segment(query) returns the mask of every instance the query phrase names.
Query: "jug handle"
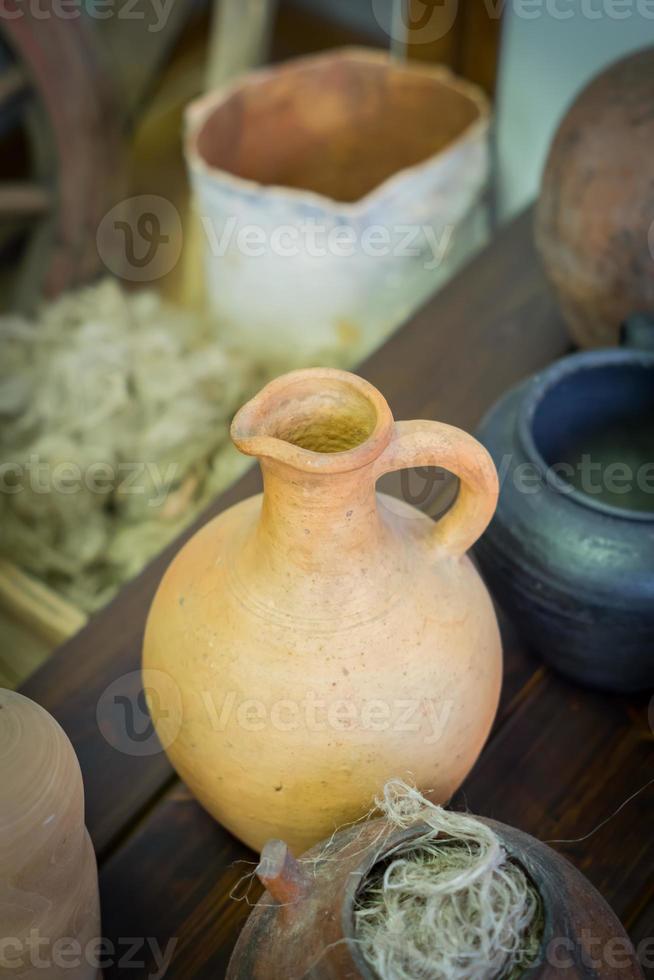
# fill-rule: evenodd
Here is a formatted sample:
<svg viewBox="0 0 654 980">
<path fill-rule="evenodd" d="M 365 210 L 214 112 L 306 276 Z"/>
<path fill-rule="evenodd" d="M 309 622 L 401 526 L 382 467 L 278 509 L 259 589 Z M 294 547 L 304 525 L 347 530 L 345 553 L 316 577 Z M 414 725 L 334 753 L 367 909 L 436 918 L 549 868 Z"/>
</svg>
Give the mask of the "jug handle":
<svg viewBox="0 0 654 980">
<path fill-rule="evenodd" d="M 436 523 L 432 532 L 434 543 L 438 548 L 455 557 L 461 556 L 476 542 L 488 525 L 496 508 L 499 491 L 499 483 L 496 468 L 487 450 L 472 436 L 460 429 L 444 423 L 426 420 L 396 422 L 390 442 L 376 462 L 375 479 L 386 473 L 405 468 L 425 466 L 441 466 L 459 478 L 460 486 L 458 494 L 452 506 Z"/>
</svg>

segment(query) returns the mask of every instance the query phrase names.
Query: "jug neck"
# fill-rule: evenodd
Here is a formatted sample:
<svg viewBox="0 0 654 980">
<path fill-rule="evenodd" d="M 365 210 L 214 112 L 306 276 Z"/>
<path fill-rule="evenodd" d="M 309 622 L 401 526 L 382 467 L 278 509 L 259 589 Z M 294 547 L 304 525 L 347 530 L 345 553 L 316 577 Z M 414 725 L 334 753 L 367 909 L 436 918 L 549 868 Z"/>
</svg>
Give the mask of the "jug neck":
<svg viewBox="0 0 654 980">
<path fill-rule="evenodd" d="M 259 457 L 264 479 L 264 502 L 256 534 L 257 550 L 268 550 L 269 560 L 281 558 L 309 568 L 342 567 L 348 553 L 365 553 L 378 547 L 384 527 L 376 508 L 374 465 L 391 440 L 394 421 L 385 399 L 372 385 L 356 375 L 336 369 L 316 368 L 291 372 L 270 383 L 237 413 L 231 427 L 232 440 L 242 452 Z"/>
<path fill-rule="evenodd" d="M 264 495 L 260 518 L 256 531 L 257 550 L 266 552 L 269 564 L 277 565 L 279 561 L 291 563 L 308 571 L 318 569 L 325 573 L 342 571 L 355 553 L 360 559 L 377 551 L 384 539 L 385 529 L 378 512 L 374 478 L 371 465 L 352 472 L 333 474 L 310 474 L 299 472 L 276 461 L 262 460 Z"/>
</svg>

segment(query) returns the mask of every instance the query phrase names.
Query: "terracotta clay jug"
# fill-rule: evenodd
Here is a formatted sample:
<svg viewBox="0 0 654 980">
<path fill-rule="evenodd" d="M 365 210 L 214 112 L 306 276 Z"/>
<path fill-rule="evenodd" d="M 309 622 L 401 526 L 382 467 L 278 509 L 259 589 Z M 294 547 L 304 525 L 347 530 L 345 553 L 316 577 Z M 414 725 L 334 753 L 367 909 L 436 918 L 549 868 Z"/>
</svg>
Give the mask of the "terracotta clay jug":
<svg viewBox="0 0 654 980">
<path fill-rule="evenodd" d="M 269 837 L 283 837 L 298 854 L 345 822 L 360 817 L 390 775 L 405 774 L 438 803 L 447 800 L 460 784 L 481 751 L 495 714 L 501 679 L 501 646 L 495 614 L 487 590 L 465 553 L 489 523 L 498 497 L 497 473 L 484 447 L 463 431 L 435 421 L 395 422 L 383 396 L 361 377 L 333 369 L 308 369 L 280 376 L 238 412 L 232 424 L 231 437 L 240 451 L 260 458 L 265 492 L 235 505 L 202 528 L 182 549 L 165 574 L 150 611 L 144 643 L 147 694 L 156 728 L 175 768 L 202 804 L 239 838 L 258 850 Z M 461 479 L 455 504 L 436 524 L 407 503 L 375 493 L 376 480 L 385 473 L 411 466 L 443 466 Z"/>
<path fill-rule="evenodd" d="M 95 980 L 102 951 L 98 946 L 101 936 L 97 868 L 92 844 L 84 823 L 84 797 L 81 773 L 73 747 L 60 726 L 43 708 L 18 693 L 0 689 L 0 938 L 5 940 L 0 958 L 0 977 L 9 976 L 27 980 L 46 977 L 51 980 Z"/>
</svg>

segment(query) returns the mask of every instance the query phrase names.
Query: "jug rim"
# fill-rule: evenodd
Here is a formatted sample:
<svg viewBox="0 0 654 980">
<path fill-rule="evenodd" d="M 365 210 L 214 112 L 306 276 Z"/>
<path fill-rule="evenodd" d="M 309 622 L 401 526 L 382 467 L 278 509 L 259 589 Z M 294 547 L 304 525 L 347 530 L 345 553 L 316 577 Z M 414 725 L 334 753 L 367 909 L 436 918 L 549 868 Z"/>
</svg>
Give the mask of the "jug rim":
<svg viewBox="0 0 654 980">
<path fill-rule="evenodd" d="M 384 396 L 368 381 L 356 374 L 341 369 L 316 367 L 291 371 L 274 379 L 266 385 L 235 414 L 230 429 L 230 436 L 237 449 L 246 455 L 272 459 L 307 473 L 334 474 L 357 470 L 375 461 L 390 442 L 394 424 L 393 416 Z M 350 448 L 339 451 L 318 451 L 303 447 L 284 437 L 266 430 L 265 419 L 273 408 L 284 404 L 285 398 L 295 391 L 315 389 L 317 395 L 322 385 L 328 385 L 334 390 L 342 387 L 343 393 L 367 402 L 374 415 L 374 423 L 365 437 Z"/>
</svg>

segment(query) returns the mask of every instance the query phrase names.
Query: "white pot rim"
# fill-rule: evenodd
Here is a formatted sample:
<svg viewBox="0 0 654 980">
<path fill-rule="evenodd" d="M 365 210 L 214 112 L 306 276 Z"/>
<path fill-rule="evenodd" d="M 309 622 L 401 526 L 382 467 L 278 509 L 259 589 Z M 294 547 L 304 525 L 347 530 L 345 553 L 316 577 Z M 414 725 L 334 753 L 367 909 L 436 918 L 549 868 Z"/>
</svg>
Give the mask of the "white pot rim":
<svg viewBox="0 0 654 980">
<path fill-rule="evenodd" d="M 210 92 L 194 100 L 186 107 L 184 115 L 184 153 L 190 170 L 197 176 L 214 178 L 248 196 L 265 195 L 270 201 L 309 207 L 327 212 L 336 212 L 350 219 L 357 219 L 387 198 L 395 195 L 406 184 L 412 183 L 433 168 L 436 162 L 441 163 L 455 157 L 463 145 L 481 142 L 485 137 L 490 123 L 490 108 L 488 99 L 480 87 L 455 75 L 449 68 L 439 65 L 426 65 L 421 62 L 395 63 L 388 53 L 380 49 L 350 46 L 308 55 L 246 73 L 224 87 Z M 339 60 L 391 65 L 403 71 L 435 80 L 464 95 L 475 105 L 478 115 L 450 144 L 416 164 L 398 170 L 355 202 L 342 202 L 321 193 L 275 184 L 265 184 L 235 175 L 225 169 L 208 164 L 198 150 L 198 137 L 207 119 L 240 89 L 257 86 L 281 72 L 290 73 L 321 62 Z"/>
</svg>

